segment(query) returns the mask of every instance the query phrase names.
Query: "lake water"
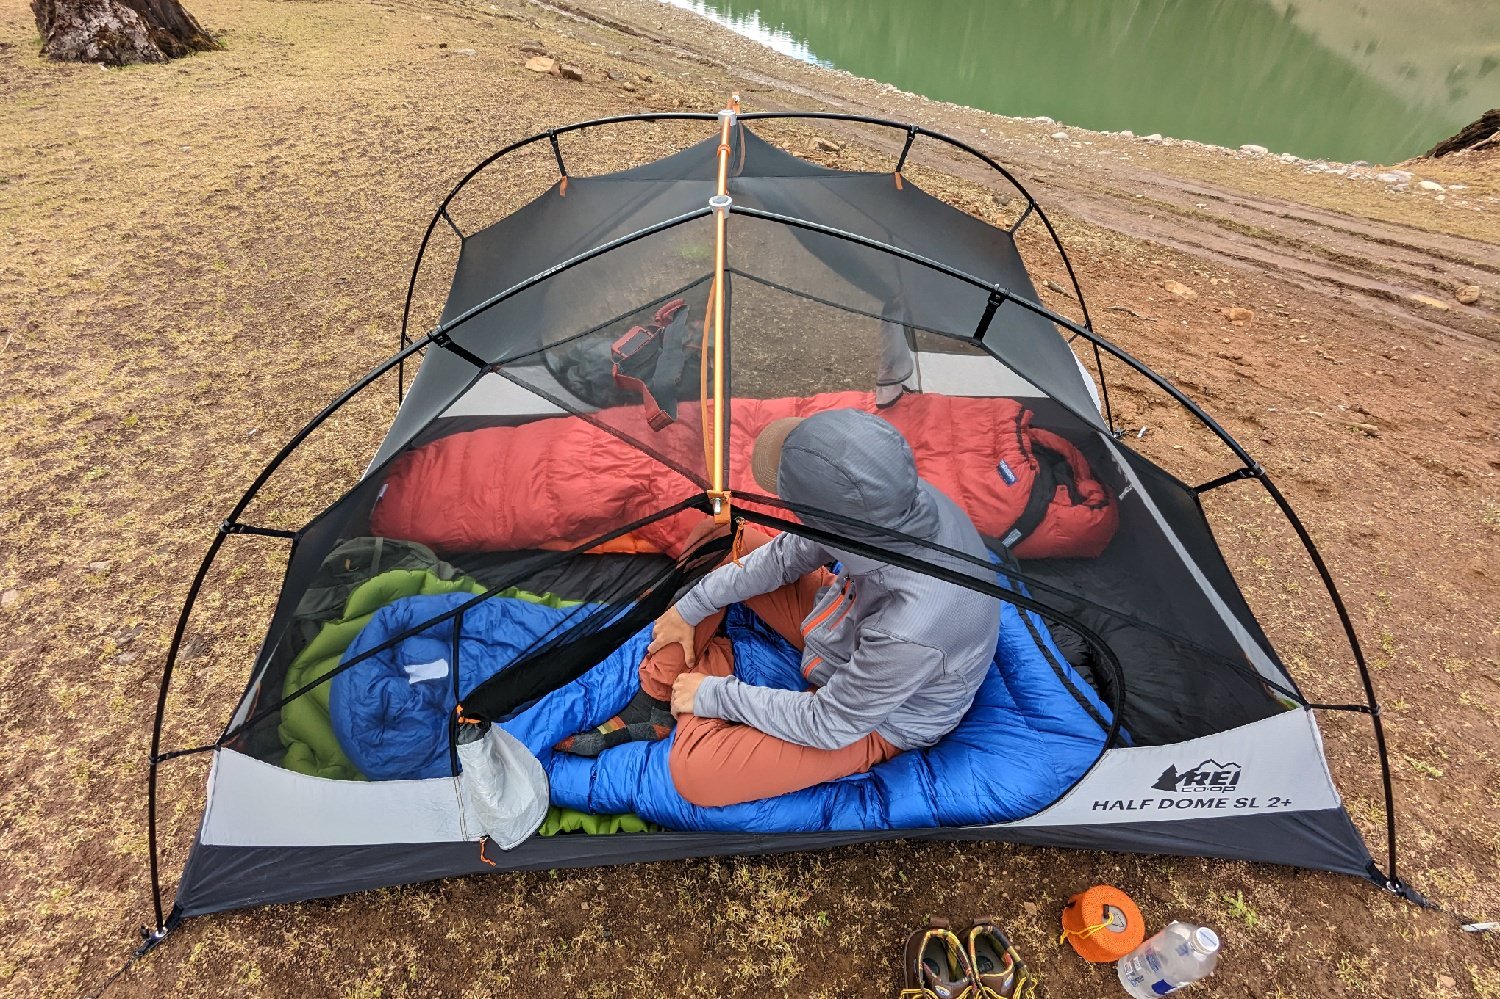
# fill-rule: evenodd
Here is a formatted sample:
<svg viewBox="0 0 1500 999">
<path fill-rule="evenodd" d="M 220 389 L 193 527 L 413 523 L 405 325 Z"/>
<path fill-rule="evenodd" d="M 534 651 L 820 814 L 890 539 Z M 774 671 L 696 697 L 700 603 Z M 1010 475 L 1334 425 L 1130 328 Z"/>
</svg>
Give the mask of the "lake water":
<svg viewBox="0 0 1500 999">
<path fill-rule="evenodd" d="M 1311 158 L 1391 163 L 1420 153 L 1500 103 L 1500 0 L 911 0 L 667 0 L 718 21 L 787 55 L 873 78 L 925 96 L 1013 116 L 1048 116 L 1072 126 L 1188 138 L 1233 147 L 1249 142 Z"/>
</svg>

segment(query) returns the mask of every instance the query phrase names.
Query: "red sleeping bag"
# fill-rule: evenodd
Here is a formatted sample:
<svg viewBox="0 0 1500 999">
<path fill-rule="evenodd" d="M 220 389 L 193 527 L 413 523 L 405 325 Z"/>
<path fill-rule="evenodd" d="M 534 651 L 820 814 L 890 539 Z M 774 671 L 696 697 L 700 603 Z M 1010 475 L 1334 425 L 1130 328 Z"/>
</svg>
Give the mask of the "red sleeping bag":
<svg viewBox="0 0 1500 999">
<path fill-rule="evenodd" d="M 370 519 L 376 535 L 417 541 L 444 553 L 573 547 L 685 498 L 701 488 L 657 458 L 580 417 L 568 416 L 454 434 L 404 454 L 393 463 Z M 733 399 L 730 409 L 730 488 L 760 493 L 748 469 L 754 439 L 770 421 L 842 407 L 876 412 L 898 428 L 914 448 L 919 474 L 966 510 L 982 534 L 1005 541 L 1018 557 L 1095 557 L 1106 547 L 1119 521 L 1114 497 L 1093 475 L 1082 455 L 1065 438 L 1030 426 L 1031 412 L 1012 399 L 907 394 L 892 406 L 877 411 L 872 392 L 840 392 L 803 398 Z M 693 470 L 704 466 L 696 405 L 682 404 L 677 422 L 656 433 L 638 406 L 602 411 L 591 416 L 628 438 L 645 442 L 666 459 Z M 675 553 L 703 514 L 689 511 L 648 525 L 610 549 Z M 1044 492 L 1032 500 L 1038 482 Z"/>
</svg>

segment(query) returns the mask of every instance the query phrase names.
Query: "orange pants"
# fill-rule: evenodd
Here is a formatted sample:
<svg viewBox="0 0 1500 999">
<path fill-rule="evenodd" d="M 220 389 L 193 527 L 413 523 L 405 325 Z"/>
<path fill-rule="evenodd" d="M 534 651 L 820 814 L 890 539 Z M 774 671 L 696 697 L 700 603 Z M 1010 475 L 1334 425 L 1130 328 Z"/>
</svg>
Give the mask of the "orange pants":
<svg viewBox="0 0 1500 999">
<path fill-rule="evenodd" d="M 677 790 L 688 802 L 705 807 L 723 806 L 787 793 L 857 773 L 863 773 L 901 751 L 875 732 L 839 750 L 818 749 L 785 741 L 743 724 L 685 714 L 678 717 L 675 741 L 669 756 L 669 767 Z M 745 605 L 800 652 L 804 647 L 802 626 L 820 589 L 835 577 L 822 568 L 786 586 L 747 601 Z M 716 634 L 725 614 L 722 610 L 699 623 L 695 630 L 696 661 L 691 670 L 710 676 L 733 676 L 733 652 L 728 637 Z M 641 687 L 652 697 L 669 701 L 674 680 L 687 669 L 682 646 L 673 644 L 647 656 L 640 666 Z M 765 535 L 746 530 L 741 538 L 743 550 L 752 550 L 770 541 Z"/>
</svg>

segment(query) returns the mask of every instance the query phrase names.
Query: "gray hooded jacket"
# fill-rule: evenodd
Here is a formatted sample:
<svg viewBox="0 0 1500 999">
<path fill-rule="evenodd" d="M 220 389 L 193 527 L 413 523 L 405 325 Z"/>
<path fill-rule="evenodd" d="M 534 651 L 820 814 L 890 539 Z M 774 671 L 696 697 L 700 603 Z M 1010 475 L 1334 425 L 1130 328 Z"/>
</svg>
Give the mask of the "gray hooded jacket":
<svg viewBox="0 0 1500 999">
<path fill-rule="evenodd" d="M 803 674 L 815 688 L 811 693 L 753 686 L 733 677 L 704 679 L 695 696 L 695 714 L 747 724 L 789 742 L 824 749 L 844 748 L 875 731 L 901 750 L 931 746 L 954 728 L 970 706 L 994 656 L 1001 608 L 996 598 L 902 568 L 785 533 L 735 563 L 723 565 L 702 579 L 676 605 L 686 622 L 696 624 L 723 607 L 778 588 L 829 562 L 840 562 L 840 576 L 820 592 L 804 624 Z M 777 490 L 785 498 L 983 558 L 987 551 L 967 514 L 917 475 L 913 454 L 900 432 L 880 417 L 854 410 L 835 410 L 810 417 L 791 432 L 782 450 Z M 804 517 L 811 525 L 994 581 L 972 564 L 873 533 L 864 536 L 846 526 Z"/>
</svg>

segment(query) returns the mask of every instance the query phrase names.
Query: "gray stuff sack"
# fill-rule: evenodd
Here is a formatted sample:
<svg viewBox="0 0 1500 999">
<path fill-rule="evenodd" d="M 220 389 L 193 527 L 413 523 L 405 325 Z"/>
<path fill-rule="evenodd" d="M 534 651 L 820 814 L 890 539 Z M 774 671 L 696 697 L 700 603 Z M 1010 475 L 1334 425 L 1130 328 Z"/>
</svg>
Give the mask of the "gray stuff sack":
<svg viewBox="0 0 1500 999">
<path fill-rule="evenodd" d="M 461 768 L 460 785 L 465 819 L 474 838 L 486 837 L 502 850 L 512 849 L 529 838 L 541 826 L 549 807 L 549 785 L 541 764 L 520 741 L 499 726 L 485 724 L 461 726 L 457 748 Z"/>
</svg>

